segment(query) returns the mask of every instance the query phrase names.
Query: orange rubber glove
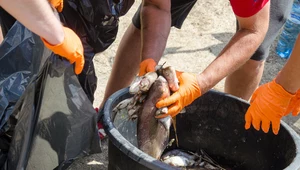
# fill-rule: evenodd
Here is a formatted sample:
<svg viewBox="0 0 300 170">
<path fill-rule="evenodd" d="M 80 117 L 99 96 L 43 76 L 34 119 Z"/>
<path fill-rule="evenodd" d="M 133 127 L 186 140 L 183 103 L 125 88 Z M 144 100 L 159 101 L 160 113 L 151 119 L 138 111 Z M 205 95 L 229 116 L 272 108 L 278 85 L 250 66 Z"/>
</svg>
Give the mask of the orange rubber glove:
<svg viewBox="0 0 300 170">
<path fill-rule="evenodd" d="M 63 0 L 48 0 L 51 5 L 55 8 L 56 8 L 56 9 L 58 12 L 62 12 L 63 8 Z"/>
<path fill-rule="evenodd" d="M 76 74 L 80 74 L 82 72 L 84 65 L 83 46 L 80 39 L 79 38 L 71 29 L 64 27 L 63 26 L 64 34 L 64 39 L 62 43 L 61 44 L 53 45 L 49 44 L 45 39 L 41 38 L 47 48 L 48 48 L 56 54 L 57 54 L 65 58 L 71 62 L 69 63 L 73 64 L 75 61 L 75 72 Z"/>
<path fill-rule="evenodd" d="M 140 64 L 139 76 L 142 76 L 149 72 L 153 72 L 156 71 L 155 68 L 157 64 L 153 59 L 150 58 L 148 59 L 143 60 Z"/>
<path fill-rule="evenodd" d="M 294 97 L 292 98 L 286 111 L 285 115 L 287 115 L 291 113 L 292 113 L 293 116 L 297 116 L 299 114 L 300 110 L 300 88 L 296 93 Z"/>
<path fill-rule="evenodd" d="M 269 132 L 270 124 L 272 124 L 273 133 L 277 135 L 280 128 L 280 120 L 284 115 L 289 105 L 290 100 L 294 95 L 291 94 L 284 90 L 282 86 L 276 83 L 274 78 L 274 80 L 268 83 L 261 86 L 254 92 L 251 100 L 251 104 L 247 111 L 245 115 L 245 129 L 249 129 L 251 125 L 257 130 L 260 131 L 260 125 L 262 129 L 265 133 Z"/>
<path fill-rule="evenodd" d="M 180 72 L 176 71 L 177 77 L 179 81 L 179 90 L 172 94 L 171 96 L 157 102 L 156 106 L 157 108 L 168 107 L 168 112 L 169 113 L 156 116 L 156 118 L 163 118 L 170 115 L 172 117 L 176 116 L 184 107 L 190 104 L 196 99 L 201 96 L 201 90 L 198 84 L 197 80 L 196 75 L 189 73 Z"/>
</svg>

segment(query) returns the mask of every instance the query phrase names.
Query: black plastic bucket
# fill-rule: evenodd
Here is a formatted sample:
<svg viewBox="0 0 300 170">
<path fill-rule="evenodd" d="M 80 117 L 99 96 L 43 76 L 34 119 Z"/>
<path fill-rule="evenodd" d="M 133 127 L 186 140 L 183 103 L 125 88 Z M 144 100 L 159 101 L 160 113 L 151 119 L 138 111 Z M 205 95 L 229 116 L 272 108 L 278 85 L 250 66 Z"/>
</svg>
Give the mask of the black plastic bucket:
<svg viewBox="0 0 300 170">
<path fill-rule="evenodd" d="M 192 151 L 196 151 L 202 149 L 222 166 L 234 169 L 252 170 L 256 169 L 263 170 L 279 170 L 283 169 L 288 170 L 295 170 L 300 169 L 300 139 L 298 134 L 285 123 L 281 121 L 281 128 L 279 134 L 274 136 L 271 131 L 267 134 L 253 129 L 247 130 L 244 129 L 244 114 L 249 106 L 247 102 L 230 95 L 211 90 L 198 99 L 193 102 L 190 106 L 186 107 L 186 113 L 177 115 L 177 132 L 180 148 Z M 128 92 L 128 87 L 114 93 L 105 104 L 103 120 L 106 132 L 110 138 L 109 147 L 109 170 L 140 170 L 153 169 L 157 170 L 166 169 L 170 170 L 175 168 L 161 162 L 142 152 L 124 138 L 115 127 L 111 117 L 112 109 L 121 101 L 131 96 Z"/>
</svg>

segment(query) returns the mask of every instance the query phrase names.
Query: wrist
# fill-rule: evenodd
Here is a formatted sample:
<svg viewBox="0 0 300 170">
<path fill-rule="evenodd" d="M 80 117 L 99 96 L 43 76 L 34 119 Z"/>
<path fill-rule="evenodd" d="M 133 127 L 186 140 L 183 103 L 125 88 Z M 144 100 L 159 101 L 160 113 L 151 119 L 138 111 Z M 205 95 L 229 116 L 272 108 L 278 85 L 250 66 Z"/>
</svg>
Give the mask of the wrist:
<svg viewBox="0 0 300 170">
<path fill-rule="evenodd" d="M 64 47 L 62 47 L 66 44 L 63 43 L 65 37 L 64 36 L 65 36 L 65 32 L 64 31 L 66 30 L 63 30 L 63 39 L 62 41 L 59 40 L 53 41 L 53 39 L 61 39 L 59 38 L 53 38 L 52 41 L 49 42 L 49 40 L 41 37 L 42 40 L 45 46 L 56 54 L 59 54 L 56 52 L 60 49 L 64 49 Z"/>
<path fill-rule="evenodd" d="M 275 79 L 274 80 L 277 84 L 281 86 L 284 90 L 291 94 L 295 94 L 297 92 L 298 88 L 298 86 L 293 86 L 293 84 L 291 80 L 287 79 L 287 76 L 281 74 L 281 72 L 279 72 L 279 73 Z"/>
<path fill-rule="evenodd" d="M 201 74 L 197 74 L 196 77 L 198 85 L 200 89 L 201 93 L 202 94 L 206 93 L 210 88 L 209 89 L 207 78 L 206 80 L 205 76 L 202 75 L 202 72 Z"/>
<path fill-rule="evenodd" d="M 293 93 L 291 93 L 285 89 L 282 85 L 276 82 L 276 79 L 275 79 L 271 82 L 273 87 L 271 89 L 273 90 L 276 95 L 277 92 L 277 95 L 282 97 L 283 98 L 289 99 L 295 96 L 295 92 Z"/>
<path fill-rule="evenodd" d="M 43 38 L 49 45 L 53 46 L 57 46 L 63 43 L 65 36 L 64 29 L 61 25 L 60 27 L 56 27 L 56 29 L 52 30 L 52 33 Z"/>
<path fill-rule="evenodd" d="M 155 60 L 153 59 L 155 58 L 151 58 L 141 57 L 141 63 L 152 63 L 156 65 L 157 65 L 157 61 Z"/>
</svg>

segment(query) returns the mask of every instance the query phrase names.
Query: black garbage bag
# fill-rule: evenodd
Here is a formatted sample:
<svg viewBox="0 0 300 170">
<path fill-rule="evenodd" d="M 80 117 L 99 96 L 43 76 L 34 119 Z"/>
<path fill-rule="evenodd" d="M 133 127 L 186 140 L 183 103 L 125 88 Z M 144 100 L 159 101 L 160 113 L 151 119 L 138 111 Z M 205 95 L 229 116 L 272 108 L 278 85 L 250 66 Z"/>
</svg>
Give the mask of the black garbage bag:
<svg viewBox="0 0 300 170">
<path fill-rule="evenodd" d="M 118 30 L 119 18 L 120 17 L 126 14 L 133 4 L 135 0 L 107 0 L 103 1 L 99 0 L 64 0 L 64 6 L 63 11 L 59 14 L 61 22 L 67 27 L 71 28 L 80 38 L 82 42 L 84 49 L 85 64 L 82 73 L 78 76 L 80 84 L 91 102 L 95 101 L 94 100 L 94 95 L 97 85 L 97 78 L 95 74 L 95 70 L 93 62 L 93 59 L 96 53 L 102 52 L 108 48 L 112 44 L 116 38 Z M 3 36 L 7 36 L 5 35 L 15 21 L 15 19 L 10 15 L 2 9 L 0 8 L 0 22 L 3 29 Z"/>
<path fill-rule="evenodd" d="M 34 34 L 18 22 L 16 22 L 12 28 L 11 28 L 0 47 L 0 130 L 0 136 L 8 130 L 11 124 L 7 124 L 8 119 L 11 114 L 15 104 L 23 93 L 28 84 L 31 79 L 39 70 L 44 60 L 52 53 L 48 50 L 45 50 L 44 46 L 39 37 Z M 4 148 L 0 148 L 1 150 Z"/>
<path fill-rule="evenodd" d="M 18 122 L 15 127 L 13 136 L 8 156 L 8 169 L 66 169 L 77 157 L 100 152 L 100 147 L 99 138 L 97 133 L 96 120 L 97 115 L 92 105 L 83 91 L 73 70 L 74 68 L 70 67 L 70 63 L 52 54 L 45 64 L 44 67 L 37 77 L 29 84 L 24 93 L 16 105 L 13 114 L 17 118 Z"/>
<path fill-rule="evenodd" d="M 8 32 L 15 22 L 17 20 L 8 13 L 1 7 L 0 8 L 0 21 L 2 32 L 3 37 L 5 37 Z"/>
<path fill-rule="evenodd" d="M 34 34 L 28 30 L 22 25 L 17 21 L 8 32 L 6 37 L 3 41 L 0 47 L 0 168 L 5 163 L 11 140 L 11 136 L 13 135 L 13 128 L 16 123 L 16 119 L 10 117 L 16 103 L 24 92 L 31 79 L 39 70 L 44 60 L 51 54 L 49 50 L 44 50 L 44 46 L 39 37 Z"/>
<path fill-rule="evenodd" d="M 49 50 L 45 48 L 39 37 L 28 30 L 17 21 L 10 30 L 5 38 L 3 43 L 0 47 L 0 115 L 1 119 L 0 144 L 0 168 L 5 170 L 26 169 L 65 169 L 71 164 L 73 160 L 82 156 L 100 152 L 100 144 L 97 132 L 96 121 L 96 114 L 91 103 L 83 91 L 73 70 L 73 67 L 66 61 L 52 54 Z"/>
<path fill-rule="evenodd" d="M 134 0 L 107 0 L 103 1 L 95 0 L 66 0 L 64 4 L 63 12 L 59 13 L 61 22 L 66 26 L 72 29 L 80 38 L 83 44 L 84 48 L 85 64 L 82 73 L 78 76 L 80 83 L 91 102 L 95 101 L 94 100 L 94 93 L 96 89 L 97 85 L 97 78 L 95 74 L 95 70 L 93 62 L 93 59 L 96 53 L 102 52 L 108 48 L 112 44 L 116 38 L 118 30 L 119 18 L 120 17 L 126 14 L 134 2 Z"/>
<path fill-rule="evenodd" d="M 93 49 L 94 53 L 102 52 L 110 46 L 114 41 L 116 37 L 118 30 L 119 17 L 125 15 L 131 7 L 135 0 L 106 0 L 102 1 L 96 0 L 65 0 L 63 11 L 60 14 L 61 22 L 76 32 L 76 33 L 81 39 L 85 47 L 85 51 L 90 52 L 88 48 Z"/>
</svg>

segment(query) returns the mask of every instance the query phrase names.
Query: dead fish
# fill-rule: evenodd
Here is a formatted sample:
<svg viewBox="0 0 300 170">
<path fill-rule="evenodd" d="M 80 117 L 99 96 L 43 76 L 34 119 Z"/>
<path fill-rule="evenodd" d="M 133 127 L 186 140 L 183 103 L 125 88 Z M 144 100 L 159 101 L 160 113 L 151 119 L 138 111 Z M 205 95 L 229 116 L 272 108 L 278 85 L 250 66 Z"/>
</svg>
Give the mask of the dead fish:
<svg viewBox="0 0 300 170">
<path fill-rule="evenodd" d="M 133 120 L 137 118 L 138 118 L 138 114 L 139 110 L 140 109 L 142 105 L 140 104 L 136 104 L 138 105 L 135 105 L 129 109 L 127 109 L 128 111 L 128 118 L 129 120 Z"/>
<path fill-rule="evenodd" d="M 157 116 L 163 114 L 167 114 L 168 112 L 168 108 L 167 107 L 163 107 L 158 109 L 157 110 L 155 115 Z"/>
<path fill-rule="evenodd" d="M 149 72 L 145 74 L 142 78 L 139 85 L 139 90 L 143 92 L 146 92 L 150 90 L 148 89 L 150 89 L 152 85 L 158 77 L 157 73 L 155 72 Z"/>
<path fill-rule="evenodd" d="M 166 78 L 167 81 L 169 86 L 170 90 L 173 92 L 177 91 L 179 88 L 179 81 L 176 75 L 176 71 L 172 66 L 168 66 L 168 67 L 162 69 L 162 74 L 164 78 Z"/>
<path fill-rule="evenodd" d="M 157 78 L 158 76 L 159 75 L 155 72 L 149 72 L 142 76 L 136 76 L 132 83 L 131 84 L 129 88 L 129 92 L 130 94 L 134 94 L 146 92 L 150 89 L 151 86 Z"/>
<path fill-rule="evenodd" d="M 163 162 L 172 166 L 178 167 L 182 167 L 191 166 L 196 162 L 193 160 L 191 160 L 185 157 L 181 156 L 170 156 L 172 157 L 165 158 L 164 157 Z"/>
<path fill-rule="evenodd" d="M 116 106 L 114 107 L 113 112 L 116 113 L 120 110 L 126 108 L 132 101 L 133 97 L 131 98 L 129 98 L 122 101 Z"/>
<path fill-rule="evenodd" d="M 161 158 L 161 161 L 168 164 L 179 168 L 182 170 L 203 170 L 201 169 L 210 170 L 226 170 L 219 165 L 214 162 L 202 149 L 200 155 L 193 153 L 189 151 L 185 151 L 180 149 L 174 149 L 163 154 Z"/>
<path fill-rule="evenodd" d="M 174 149 L 174 150 L 169 151 L 162 155 L 161 159 L 163 162 L 173 166 L 180 167 L 193 166 L 195 164 L 196 156 L 190 154 L 178 149 Z"/>
<path fill-rule="evenodd" d="M 129 88 L 129 93 L 132 94 L 137 94 L 139 91 L 139 85 L 142 79 L 142 76 L 136 76 L 132 83 L 131 84 Z"/>
<path fill-rule="evenodd" d="M 149 155 L 157 159 L 159 159 L 162 153 L 168 144 L 170 127 L 171 123 L 171 117 L 169 116 L 163 119 L 156 119 L 155 116 L 157 109 L 155 105 L 159 99 L 164 98 L 170 96 L 170 91 L 166 79 L 161 76 L 159 76 L 155 81 L 149 90 L 148 95 L 142 107 L 139 111 L 138 116 L 137 132 L 138 144 L 138 148 Z"/>
<path fill-rule="evenodd" d="M 141 93 L 139 93 L 135 94 L 132 98 L 132 99 L 127 106 L 128 111 L 129 110 L 135 106 L 135 105 L 139 104 L 140 98 L 142 95 Z"/>
</svg>

